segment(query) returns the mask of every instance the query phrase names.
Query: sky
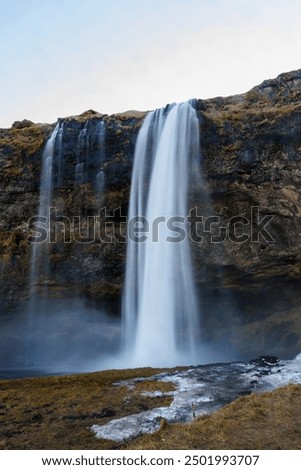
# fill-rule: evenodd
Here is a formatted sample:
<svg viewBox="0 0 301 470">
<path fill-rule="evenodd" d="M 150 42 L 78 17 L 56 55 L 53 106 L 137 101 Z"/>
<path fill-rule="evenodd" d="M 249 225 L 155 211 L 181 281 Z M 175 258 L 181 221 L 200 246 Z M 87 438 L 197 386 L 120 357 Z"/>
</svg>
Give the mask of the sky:
<svg viewBox="0 0 301 470">
<path fill-rule="evenodd" d="M 57 118 L 81 113 L 90 108 L 108 114 L 132 110 L 148 110 L 164 106 L 168 103 L 179 102 L 192 98 L 206 98 L 243 93 L 266 79 L 275 77 L 281 73 L 301 68 L 301 0 L 0 0 L 0 127 L 10 127 L 15 120 L 29 119 L 35 122 L 55 122 Z"/>
</svg>

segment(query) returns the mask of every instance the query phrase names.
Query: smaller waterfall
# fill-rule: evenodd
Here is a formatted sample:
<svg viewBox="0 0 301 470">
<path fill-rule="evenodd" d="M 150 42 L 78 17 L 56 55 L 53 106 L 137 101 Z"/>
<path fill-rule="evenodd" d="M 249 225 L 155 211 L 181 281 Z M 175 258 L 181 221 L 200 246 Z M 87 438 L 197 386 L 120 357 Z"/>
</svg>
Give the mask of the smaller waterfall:
<svg viewBox="0 0 301 470">
<path fill-rule="evenodd" d="M 77 145 L 76 154 L 77 154 L 75 170 L 75 181 L 77 184 L 81 184 L 85 182 L 86 177 L 86 173 L 85 169 L 87 162 L 89 151 L 89 144 L 90 140 L 89 133 L 89 121 L 86 121 L 84 128 L 80 130 L 77 140 Z"/>
<path fill-rule="evenodd" d="M 58 168 L 58 174 L 60 174 L 61 164 L 63 123 L 58 122 L 46 144 L 42 158 L 42 167 L 40 183 L 38 217 L 38 221 L 35 227 L 46 227 L 47 233 L 49 236 L 49 212 L 52 202 L 54 176 L 53 172 L 55 160 Z M 40 275 L 47 278 L 49 271 L 49 240 L 48 239 L 40 243 L 38 238 L 32 243 L 32 247 L 30 271 L 30 284 L 32 290 L 34 286 Z"/>
<path fill-rule="evenodd" d="M 199 314 L 192 271 L 187 225 L 187 197 L 191 170 L 194 159 L 199 155 L 199 126 L 196 113 L 191 104 L 187 102 L 148 114 L 138 136 L 135 152 L 129 212 L 129 223 L 136 218 L 150 230 L 144 242 L 133 239 L 133 233 L 129 233 L 127 253 L 126 278 L 123 306 L 123 315 L 125 338 L 125 348 L 129 355 L 129 365 L 154 366 L 173 366 L 181 364 L 189 364 L 197 361 L 197 354 L 199 335 Z"/>
<path fill-rule="evenodd" d="M 106 130 L 105 123 L 102 119 L 97 125 L 96 132 L 97 134 L 100 159 L 100 161 L 102 164 L 105 156 L 105 140 Z"/>
<path fill-rule="evenodd" d="M 43 153 L 39 195 L 38 220 L 35 224 L 36 235 L 32 243 L 29 279 L 29 298 L 27 308 L 27 316 L 25 340 L 25 356 L 24 360 L 26 364 L 32 364 L 36 363 L 41 351 L 41 342 L 32 337 L 33 333 L 39 326 L 47 301 L 47 282 L 49 278 L 49 269 L 50 265 L 49 258 L 50 253 L 49 236 L 50 225 L 49 214 L 52 203 L 54 183 L 54 168 L 56 165 L 58 178 L 62 167 L 61 161 L 62 151 L 63 123 L 58 122 L 46 144 Z M 46 230 L 47 238 L 41 242 L 40 237 L 40 229 L 44 231 Z"/>
<path fill-rule="evenodd" d="M 97 125 L 96 129 L 98 150 L 97 163 L 97 169 L 95 177 L 95 182 L 96 202 L 97 210 L 99 210 L 103 202 L 104 193 L 105 187 L 105 174 L 103 168 L 104 163 L 105 159 L 105 147 L 106 127 L 104 121 L 100 121 Z"/>
<path fill-rule="evenodd" d="M 104 190 L 105 176 L 103 171 L 101 169 L 96 175 L 96 190 L 98 194 L 102 194 Z"/>
<path fill-rule="evenodd" d="M 78 134 L 76 150 L 75 182 L 77 184 L 82 184 L 88 182 L 91 176 L 94 180 L 94 185 L 96 193 L 96 200 L 102 195 L 104 188 L 104 175 L 103 166 L 105 158 L 105 122 L 102 120 L 96 123 L 88 120 Z M 93 170 L 94 175 L 91 175 L 91 167 Z"/>
<path fill-rule="evenodd" d="M 70 124 L 68 142 L 65 141 L 66 133 L 66 122 L 60 120 L 55 127 L 45 146 L 42 157 L 40 179 L 38 212 L 34 224 L 31 251 L 31 258 L 29 276 L 29 295 L 24 328 L 25 334 L 22 340 L 24 352 L 24 363 L 28 366 L 46 365 L 50 357 L 59 357 L 61 351 L 74 355 L 74 351 L 70 351 L 70 345 L 62 345 L 57 335 L 52 334 L 57 325 L 68 325 L 65 329 L 71 328 L 69 314 L 72 315 L 72 323 L 75 332 L 74 314 L 79 324 L 83 330 L 87 322 L 86 318 L 91 318 L 91 314 L 88 310 L 82 317 L 74 312 L 80 310 L 81 301 L 74 299 L 73 306 L 58 294 L 56 280 L 60 273 L 61 265 L 56 260 L 64 259 L 64 253 L 72 254 L 80 266 L 82 260 L 90 255 L 84 243 L 77 243 L 64 245 L 59 241 L 60 227 L 57 218 L 50 221 L 50 208 L 55 207 L 57 216 L 68 217 L 71 209 L 82 215 L 79 229 L 79 233 L 89 235 L 88 215 L 93 211 L 96 216 L 104 201 L 105 175 L 104 167 L 105 161 L 105 146 L 106 126 L 103 120 L 90 119 L 84 123 L 75 122 Z M 66 204 L 64 198 L 66 188 L 74 183 L 77 185 L 76 196 L 72 202 L 71 206 Z M 82 345 L 87 339 L 87 335 L 83 332 L 79 335 L 82 339 Z M 50 244 L 50 233 L 55 235 L 56 242 Z M 40 237 L 42 233 L 47 235 L 42 241 Z M 53 305 L 59 306 L 59 313 Z M 74 234 L 71 227 L 70 234 Z M 82 314 L 85 307 L 81 307 Z M 102 324 L 101 329 L 106 330 Z"/>
<path fill-rule="evenodd" d="M 75 173 L 75 182 L 78 184 L 80 184 L 84 182 L 84 164 L 82 163 L 78 163 L 76 164 Z"/>
<path fill-rule="evenodd" d="M 58 159 L 57 160 L 57 186 L 61 186 L 63 178 L 64 162 L 62 158 L 61 159 L 61 154 L 63 139 L 65 125 L 64 121 L 60 122 L 59 126 L 55 140 L 56 142 Z"/>
</svg>

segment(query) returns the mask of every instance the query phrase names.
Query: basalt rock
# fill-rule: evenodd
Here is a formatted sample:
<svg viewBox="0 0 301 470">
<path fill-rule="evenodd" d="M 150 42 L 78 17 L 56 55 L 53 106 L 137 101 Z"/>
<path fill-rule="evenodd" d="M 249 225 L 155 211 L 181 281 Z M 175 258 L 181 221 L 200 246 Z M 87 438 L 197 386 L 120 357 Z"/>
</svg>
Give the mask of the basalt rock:
<svg viewBox="0 0 301 470">
<path fill-rule="evenodd" d="M 202 286 L 203 333 L 204 341 L 213 339 L 222 344 L 229 343 L 244 356 L 265 354 L 290 357 L 301 351 L 301 256 L 300 243 L 301 221 L 301 70 L 280 75 L 275 80 L 268 80 L 244 94 L 230 97 L 195 101 L 200 124 L 201 146 L 201 163 L 207 182 L 201 191 L 197 173 L 191 190 L 192 228 L 201 227 L 201 236 L 192 242 L 193 261 L 197 284 Z M 132 111 L 109 116 L 90 110 L 78 116 L 65 118 L 62 142 L 63 175 L 55 180 L 53 199 L 57 228 L 50 252 L 50 271 L 47 278 L 41 276 L 39 287 L 42 291 L 47 283 L 49 297 L 84 296 L 114 314 L 120 314 L 120 302 L 124 281 L 126 244 L 125 239 L 127 214 L 134 149 L 138 132 L 146 113 Z M 35 124 L 26 120 L 12 124 L 13 128 L 0 130 L 0 285 L 2 319 L 23 307 L 29 294 L 29 271 L 31 250 L 28 222 L 38 211 L 42 155 L 45 144 L 54 128 L 53 124 Z M 78 152 L 78 135 L 88 121 L 91 132 L 102 119 L 106 125 L 105 151 L 102 169 L 105 180 L 105 191 L 99 200 L 94 186 L 98 148 L 98 141 L 90 141 L 84 177 L 81 183 L 75 183 L 74 174 Z M 80 215 L 80 238 L 74 241 L 74 223 Z M 61 217 L 69 217 L 65 230 L 59 229 L 66 220 Z M 207 218 L 206 224 L 198 218 L 205 214 Z M 212 213 L 208 213 L 209 198 Z"/>
</svg>

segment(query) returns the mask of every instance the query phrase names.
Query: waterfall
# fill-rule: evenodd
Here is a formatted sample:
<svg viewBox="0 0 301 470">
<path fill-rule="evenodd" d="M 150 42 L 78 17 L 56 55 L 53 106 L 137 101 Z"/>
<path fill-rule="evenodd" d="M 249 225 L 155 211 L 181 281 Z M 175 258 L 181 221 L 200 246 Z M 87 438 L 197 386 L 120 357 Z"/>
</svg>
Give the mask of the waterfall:
<svg viewBox="0 0 301 470">
<path fill-rule="evenodd" d="M 79 184 L 83 182 L 84 182 L 84 164 L 82 163 L 77 163 L 75 169 L 75 181 L 78 185 Z"/>
<path fill-rule="evenodd" d="M 190 101 L 149 113 L 139 133 L 135 150 L 129 210 L 129 224 L 125 287 L 123 302 L 123 316 L 125 349 L 129 356 L 129 364 L 135 366 L 173 366 L 181 364 L 189 364 L 197 361 L 199 325 L 198 318 L 199 314 L 192 270 L 187 223 L 187 197 L 193 160 L 199 153 L 199 125 L 196 113 Z M 142 235 L 142 223 L 146 232 L 144 242 L 135 240 L 134 233 L 139 226 Z M 132 227 L 134 219 L 137 223 Z"/>
<path fill-rule="evenodd" d="M 104 186 L 105 182 L 104 177 L 104 172 L 101 170 L 96 174 L 95 183 L 97 194 L 103 195 L 102 194 L 104 190 Z"/>
<path fill-rule="evenodd" d="M 65 124 L 62 120 L 58 126 L 58 130 L 56 135 L 54 139 L 55 144 L 57 148 L 57 153 L 58 157 L 57 162 L 57 186 L 61 186 L 63 178 L 63 172 L 64 168 L 63 167 L 64 161 L 61 157 L 62 153 L 62 149 L 63 139 Z"/>
<path fill-rule="evenodd" d="M 59 187 L 63 184 L 63 168 L 62 151 L 64 127 L 65 123 L 60 120 L 56 125 L 43 150 L 39 195 L 38 220 L 36 223 L 36 228 L 46 228 L 48 234 L 49 227 L 49 209 L 52 204 L 53 189 L 55 185 Z M 75 165 L 75 182 L 78 184 L 85 182 L 90 178 L 87 169 L 87 165 L 91 156 L 90 154 L 92 145 L 97 148 L 96 154 L 95 171 L 95 187 L 96 199 L 102 195 L 104 189 L 105 179 L 102 168 L 104 160 L 105 134 L 105 123 L 101 121 L 93 128 L 88 120 L 78 134 L 76 150 L 77 161 Z M 42 276 L 43 279 L 47 280 L 49 273 L 49 246 L 48 239 L 40 243 L 38 235 L 32 244 L 30 271 L 30 297 L 32 297 L 38 279 Z"/>
<path fill-rule="evenodd" d="M 105 158 L 105 122 L 102 120 L 96 123 L 90 120 L 85 122 L 83 129 L 81 129 L 78 135 L 76 149 L 75 181 L 76 184 L 82 184 L 89 181 L 89 166 L 93 165 L 94 173 L 94 187 L 96 195 L 96 201 L 102 198 L 104 189 L 104 175 L 103 166 Z"/>
<path fill-rule="evenodd" d="M 34 331 L 38 328 L 47 303 L 47 282 L 49 278 L 49 269 L 50 265 L 49 258 L 49 231 L 50 227 L 49 216 L 49 210 L 52 204 L 54 181 L 54 168 L 56 165 L 57 171 L 58 181 L 61 177 L 61 165 L 63 123 L 58 122 L 46 144 L 43 152 L 39 194 L 38 220 L 35 224 L 35 238 L 32 244 L 29 277 L 29 298 L 27 307 L 27 311 L 25 331 L 25 349 L 24 362 L 31 365 L 36 363 L 37 359 L 41 354 L 41 341 L 37 341 L 34 337 Z M 46 230 L 47 238 L 41 242 L 39 229 Z M 38 290 L 38 286 L 42 279 L 42 286 Z"/>
<path fill-rule="evenodd" d="M 97 207 L 99 210 L 103 198 L 105 187 L 105 174 L 103 170 L 103 166 L 105 159 L 105 143 L 106 129 L 104 121 L 100 121 L 97 125 L 96 130 L 97 135 L 98 153 L 98 158 L 97 167 L 98 171 L 96 172 L 95 181 L 96 201 Z"/>
<path fill-rule="evenodd" d="M 56 163 L 58 170 L 58 176 L 60 179 L 61 167 L 61 159 L 63 124 L 58 122 L 53 131 L 45 146 L 42 158 L 42 169 L 41 173 L 39 197 L 38 220 L 40 221 L 35 225 L 38 227 L 42 227 L 47 226 L 47 235 L 49 230 L 49 209 L 52 203 L 53 186 L 54 178 L 54 161 L 56 157 Z M 31 291 L 30 296 L 32 296 L 35 285 L 40 275 L 42 275 L 47 278 L 49 273 L 49 246 L 48 239 L 41 243 L 37 238 L 32 245 L 30 272 L 30 287 Z"/>
<path fill-rule="evenodd" d="M 89 146 L 90 140 L 88 132 L 89 128 L 89 121 L 86 121 L 83 129 L 81 129 L 78 135 L 77 142 L 77 147 L 76 151 L 77 157 L 75 169 L 75 180 L 76 184 L 81 184 L 85 182 L 86 172 L 87 159 L 89 152 Z"/>
</svg>

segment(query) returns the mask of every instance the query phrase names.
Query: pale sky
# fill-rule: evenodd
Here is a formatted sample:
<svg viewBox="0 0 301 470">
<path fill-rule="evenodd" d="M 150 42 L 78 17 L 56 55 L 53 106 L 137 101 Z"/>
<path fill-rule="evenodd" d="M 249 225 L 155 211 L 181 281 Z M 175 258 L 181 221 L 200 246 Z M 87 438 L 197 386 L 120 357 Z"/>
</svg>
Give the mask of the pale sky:
<svg viewBox="0 0 301 470">
<path fill-rule="evenodd" d="M 57 118 L 80 113 L 91 108 L 102 113 L 110 114 L 131 109 L 147 110 L 186 100 L 190 98 L 205 98 L 242 93 L 266 79 L 275 77 L 280 73 L 301 68 L 301 0 L 0 0 L 0 127 L 9 127 L 13 121 L 26 118 L 38 122 L 54 122 Z"/>
</svg>

